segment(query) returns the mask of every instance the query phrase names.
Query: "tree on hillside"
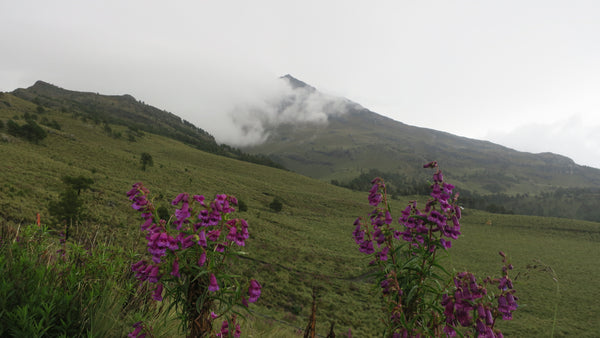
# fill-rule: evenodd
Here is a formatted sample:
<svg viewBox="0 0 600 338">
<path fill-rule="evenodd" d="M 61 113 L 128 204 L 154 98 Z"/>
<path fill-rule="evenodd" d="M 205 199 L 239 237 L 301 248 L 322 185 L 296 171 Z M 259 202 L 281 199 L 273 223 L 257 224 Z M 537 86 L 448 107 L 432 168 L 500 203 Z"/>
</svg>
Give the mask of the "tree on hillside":
<svg viewBox="0 0 600 338">
<path fill-rule="evenodd" d="M 145 152 L 141 154 L 141 158 L 140 161 L 142 166 L 142 170 L 145 171 L 147 166 L 153 166 L 153 159 L 151 155 L 149 153 Z"/>
<path fill-rule="evenodd" d="M 6 125 L 7 131 L 10 135 L 18 137 L 20 136 L 20 127 L 14 120 L 10 119 L 11 120 L 8 120 Z"/>
<path fill-rule="evenodd" d="M 65 190 L 59 195 L 59 199 L 56 201 L 51 201 L 48 206 L 48 210 L 51 216 L 53 216 L 56 222 L 60 224 L 64 224 L 66 228 L 65 237 L 69 239 L 69 228 L 79 220 L 83 209 L 83 202 L 80 198 L 80 193 L 85 190 L 90 189 L 92 184 L 94 183 L 93 179 L 81 176 L 65 176 L 61 179 L 67 186 Z"/>
<path fill-rule="evenodd" d="M 36 143 L 36 144 L 47 136 L 47 132 L 41 127 L 32 119 L 28 119 L 25 125 L 19 126 L 15 121 L 11 120 L 8 121 L 7 124 L 8 133 L 14 136 L 24 138 L 31 142 Z"/>
<path fill-rule="evenodd" d="M 48 211 L 54 218 L 57 223 L 66 225 L 66 229 L 65 238 L 69 239 L 69 232 L 70 226 L 78 220 L 82 209 L 82 202 L 74 189 L 68 189 L 60 194 L 58 201 L 50 201 L 48 207 Z"/>
<path fill-rule="evenodd" d="M 282 210 L 283 206 L 283 204 L 279 198 L 275 197 L 271 203 L 270 202 L 269 207 L 272 211 L 276 212 L 280 212 Z"/>
<path fill-rule="evenodd" d="M 63 182 L 68 185 L 74 190 L 77 191 L 77 195 L 79 196 L 82 190 L 90 189 L 92 184 L 94 183 L 94 180 L 90 178 L 81 175 L 76 177 L 74 176 L 64 176 L 62 179 Z"/>
</svg>

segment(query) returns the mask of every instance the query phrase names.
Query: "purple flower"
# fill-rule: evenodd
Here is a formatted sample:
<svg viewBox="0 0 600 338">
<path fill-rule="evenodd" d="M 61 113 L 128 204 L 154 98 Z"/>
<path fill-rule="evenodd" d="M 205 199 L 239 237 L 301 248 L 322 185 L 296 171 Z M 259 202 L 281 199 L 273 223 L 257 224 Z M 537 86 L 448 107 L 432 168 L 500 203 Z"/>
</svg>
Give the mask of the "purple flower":
<svg viewBox="0 0 600 338">
<path fill-rule="evenodd" d="M 257 301 L 261 294 L 261 286 L 257 280 L 251 279 L 250 284 L 248 291 L 249 296 L 248 300 L 251 304 Z"/>
<path fill-rule="evenodd" d="M 218 243 L 215 247 L 215 251 L 220 252 L 224 252 L 226 247 L 227 247 L 227 242 L 222 242 L 224 243 Z"/>
<path fill-rule="evenodd" d="M 146 334 L 144 333 L 140 335 L 144 325 L 141 321 L 134 324 L 133 323 L 134 331 L 130 333 L 129 333 L 127 337 L 132 338 L 142 338 L 146 336 Z"/>
<path fill-rule="evenodd" d="M 204 265 L 206 261 L 206 253 L 207 252 L 203 251 L 200 256 L 198 261 L 198 265 L 200 266 L 204 266 Z"/>
<path fill-rule="evenodd" d="M 218 337 L 227 337 L 229 334 L 229 326 L 227 321 L 223 321 L 222 324 L 220 332 L 215 335 Z"/>
<path fill-rule="evenodd" d="M 157 301 L 161 301 L 163 300 L 162 296 L 163 286 L 162 284 L 158 284 L 152 296 L 153 299 Z"/>
<path fill-rule="evenodd" d="M 148 276 L 148 281 L 152 283 L 157 283 L 160 278 L 159 273 L 159 266 L 151 266 L 151 268 L 150 272 Z"/>
<path fill-rule="evenodd" d="M 381 261 L 387 261 L 388 257 L 387 255 L 389 251 L 389 247 L 386 246 L 385 245 L 381 251 L 377 253 L 377 255 Z"/>
<path fill-rule="evenodd" d="M 202 246 L 203 247 L 207 247 L 207 241 L 206 234 L 204 230 L 203 230 L 197 235 L 199 236 L 198 245 Z"/>
<path fill-rule="evenodd" d="M 194 194 L 193 199 L 199 203 L 203 206 L 206 207 L 205 202 L 204 204 L 205 197 L 202 195 L 195 195 Z"/>
<path fill-rule="evenodd" d="M 150 217 L 151 218 L 146 218 L 144 223 L 141 225 L 141 229 L 143 230 L 147 230 L 151 227 L 153 223 L 153 219 Z"/>
<path fill-rule="evenodd" d="M 362 242 L 361 241 L 359 251 L 366 254 L 372 254 L 374 251 L 373 245 L 372 241 L 368 240 L 366 240 Z"/>
<path fill-rule="evenodd" d="M 447 323 L 444 327 L 443 331 L 445 332 L 448 337 L 456 337 L 456 332 L 453 327 L 449 326 Z"/>
<path fill-rule="evenodd" d="M 241 335 L 241 329 L 239 323 L 235 325 L 235 330 L 233 336 L 235 338 L 239 338 Z"/>
<path fill-rule="evenodd" d="M 363 242 L 364 241 L 364 237 L 365 231 L 361 229 L 361 225 L 359 222 L 356 226 L 355 230 L 353 232 L 353 236 L 357 245 Z"/>
<path fill-rule="evenodd" d="M 193 241 L 194 235 L 185 236 L 183 233 L 180 233 L 177 239 L 181 244 L 182 249 L 188 248 L 192 246 L 193 246 L 194 242 Z"/>
<path fill-rule="evenodd" d="M 401 213 L 402 216 L 399 222 L 402 223 L 407 221 L 411 213 L 411 205 L 408 205 Z"/>
<path fill-rule="evenodd" d="M 208 239 L 214 242 L 217 241 L 220 236 L 221 232 L 219 229 L 215 229 L 208 232 Z"/>
<path fill-rule="evenodd" d="M 214 274 L 211 273 L 209 279 L 209 285 L 208 290 L 212 292 L 215 292 L 219 290 L 219 286 L 217 282 L 217 280 Z"/>
<path fill-rule="evenodd" d="M 172 205 L 176 205 L 180 203 L 182 201 L 187 204 L 189 195 L 186 193 L 180 193 L 171 203 Z"/>
<path fill-rule="evenodd" d="M 451 248 L 452 243 L 448 239 L 448 241 L 443 238 L 442 239 L 441 237 L 440 242 L 445 249 L 447 249 Z"/>
<path fill-rule="evenodd" d="M 370 193 L 368 200 L 369 200 L 369 204 L 373 206 L 376 206 L 380 204 L 382 200 L 382 195 L 378 193 L 372 193 L 371 195 Z"/>
<path fill-rule="evenodd" d="M 438 167 L 437 161 L 433 161 L 428 163 L 424 165 L 423 164 L 423 168 L 431 168 Z"/>
<path fill-rule="evenodd" d="M 181 277 L 180 273 L 179 272 L 179 262 L 176 258 L 176 260 L 174 260 L 172 269 L 171 274 L 173 276 L 177 277 Z"/>
</svg>

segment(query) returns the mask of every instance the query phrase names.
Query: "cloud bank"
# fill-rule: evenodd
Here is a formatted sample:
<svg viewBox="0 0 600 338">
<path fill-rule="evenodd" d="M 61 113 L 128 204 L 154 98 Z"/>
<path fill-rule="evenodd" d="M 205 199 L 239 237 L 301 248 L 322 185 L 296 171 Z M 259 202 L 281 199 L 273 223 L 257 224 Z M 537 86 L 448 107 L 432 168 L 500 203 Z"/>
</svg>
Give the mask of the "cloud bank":
<svg viewBox="0 0 600 338">
<path fill-rule="evenodd" d="M 560 154 L 566 154 L 578 164 L 600 168 L 600 125 L 587 120 L 582 115 L 574 114 L 553 122 L 541 123 L 527 124 L 510 131 L 493 131 L 489 132 L 486 138 L 490 141 L 510 147 L 520 151 L 525 151 L 534 153 L 549 152 Z"/>
</svg>

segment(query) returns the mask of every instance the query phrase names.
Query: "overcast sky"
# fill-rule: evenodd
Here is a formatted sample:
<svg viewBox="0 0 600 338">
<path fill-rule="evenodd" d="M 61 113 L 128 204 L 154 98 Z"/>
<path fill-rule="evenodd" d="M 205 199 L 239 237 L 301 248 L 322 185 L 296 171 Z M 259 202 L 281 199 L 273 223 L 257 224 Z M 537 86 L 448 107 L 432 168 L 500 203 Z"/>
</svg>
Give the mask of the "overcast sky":
<svg viewBox="0 0 600 338">
<path fill-rule="evenodd" d="M 252 102 L 272 91 L 274 78 L 289 73 L 330 95 L 343 96 L 371 110 L 408 124 L 445 131 L 458 135 L 495 142 L 522 151 L 559 153 L 570 157 L 578 163 L 600 168 L 600 1 L 509 1 L 348 1 L 282 1 L 199 1 L 90 1 L 2 0 L 0 4 L 0 91 L 10 91 L 43 80 L 67 89 L 112 94 L 130 94 L 149 104 L 172 112 L 207 130 L 221 140 L 236 132 L 229 121 L 233 112 L 246 102 Z"/>
</svg>

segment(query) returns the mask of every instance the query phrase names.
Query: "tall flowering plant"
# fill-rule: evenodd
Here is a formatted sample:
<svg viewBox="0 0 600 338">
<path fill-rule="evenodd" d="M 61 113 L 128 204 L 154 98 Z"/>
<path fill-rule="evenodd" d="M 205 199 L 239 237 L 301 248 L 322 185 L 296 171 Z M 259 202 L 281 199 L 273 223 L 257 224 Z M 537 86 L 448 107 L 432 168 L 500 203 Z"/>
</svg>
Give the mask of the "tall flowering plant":
<svg viewBox="0 0 600 338">
<path fill-rule="evenodd" d="M 507 321 L 517 306 L 512 283 L 508 273 L 512 268 L 505 255 L 501 253 L 504 264 L 501 278 L 487 277 L 480 283 L 471 272 L 462 272 L 453 277 L 440 265 L 438 251 L 447 251 L 460 234 L 461 209 L 457 202 L 458 194 L 453 194 L 454 186 L 444 181 L 443 175 L 435 161 L 423 166 L 434 169 L 430 198 L 421 210 L 414 200 L 408 204 L 397 221 L 393 219 L 387 199 L 385 183 L 381 178 L 374 179 L 368 198 L 370 205 L 375 209 L 364 218 L 358 217 L 354 223 L 353 237 L 361 252 L 374 258 L 369 264 L 376 267 L 376 276 L 384 303 L 386 337 L 416 337 L 470 335 L 481 337 L 502 337 L 502 333 L 493 327 L 499 317 Z M 492 285 L 497 285 L 498 292 L 488 288 Z"/>
<path fill-rule="evenodd" d="M 147 241 L 147 257 L 133 264 L 132 269 L 141 283 L 148 283 L 152 292 L 152 298 L 157 301 L 162 301 L 165 296 L 183 313 L 183 321 L 190 337 L 205 337 L 209 336 L 226 337 L 239 337 L 241 333 L 234 304 L 248 307 L 248 303 L 256 302 L 261 294 L 261 284 L 253 279 L 247 280 L 241 276 L 227 273 L 230 258 L 239 254 L 249 236 L 248 223 L 243 219 L 231 217 L 238 200 L 234 197 L 218 193 L 212 201 L 207 201 L 203 195 L 180 194 L 170 203 L 178 208 L 169 220 L 160 219 L 154 214 L 155 209 L 148 197 L 149 191 L 140 183 L 135 183 L 127 195 L 132 202 L 132 208 L 140 212 L 143 221 L 141 228 Z M 143 337 L 148 330 L 143 323 L 136 323 L 130 337 Z M 220 321 L 221 325 L 213 328 L 214 321 Z"/>
</svg>

